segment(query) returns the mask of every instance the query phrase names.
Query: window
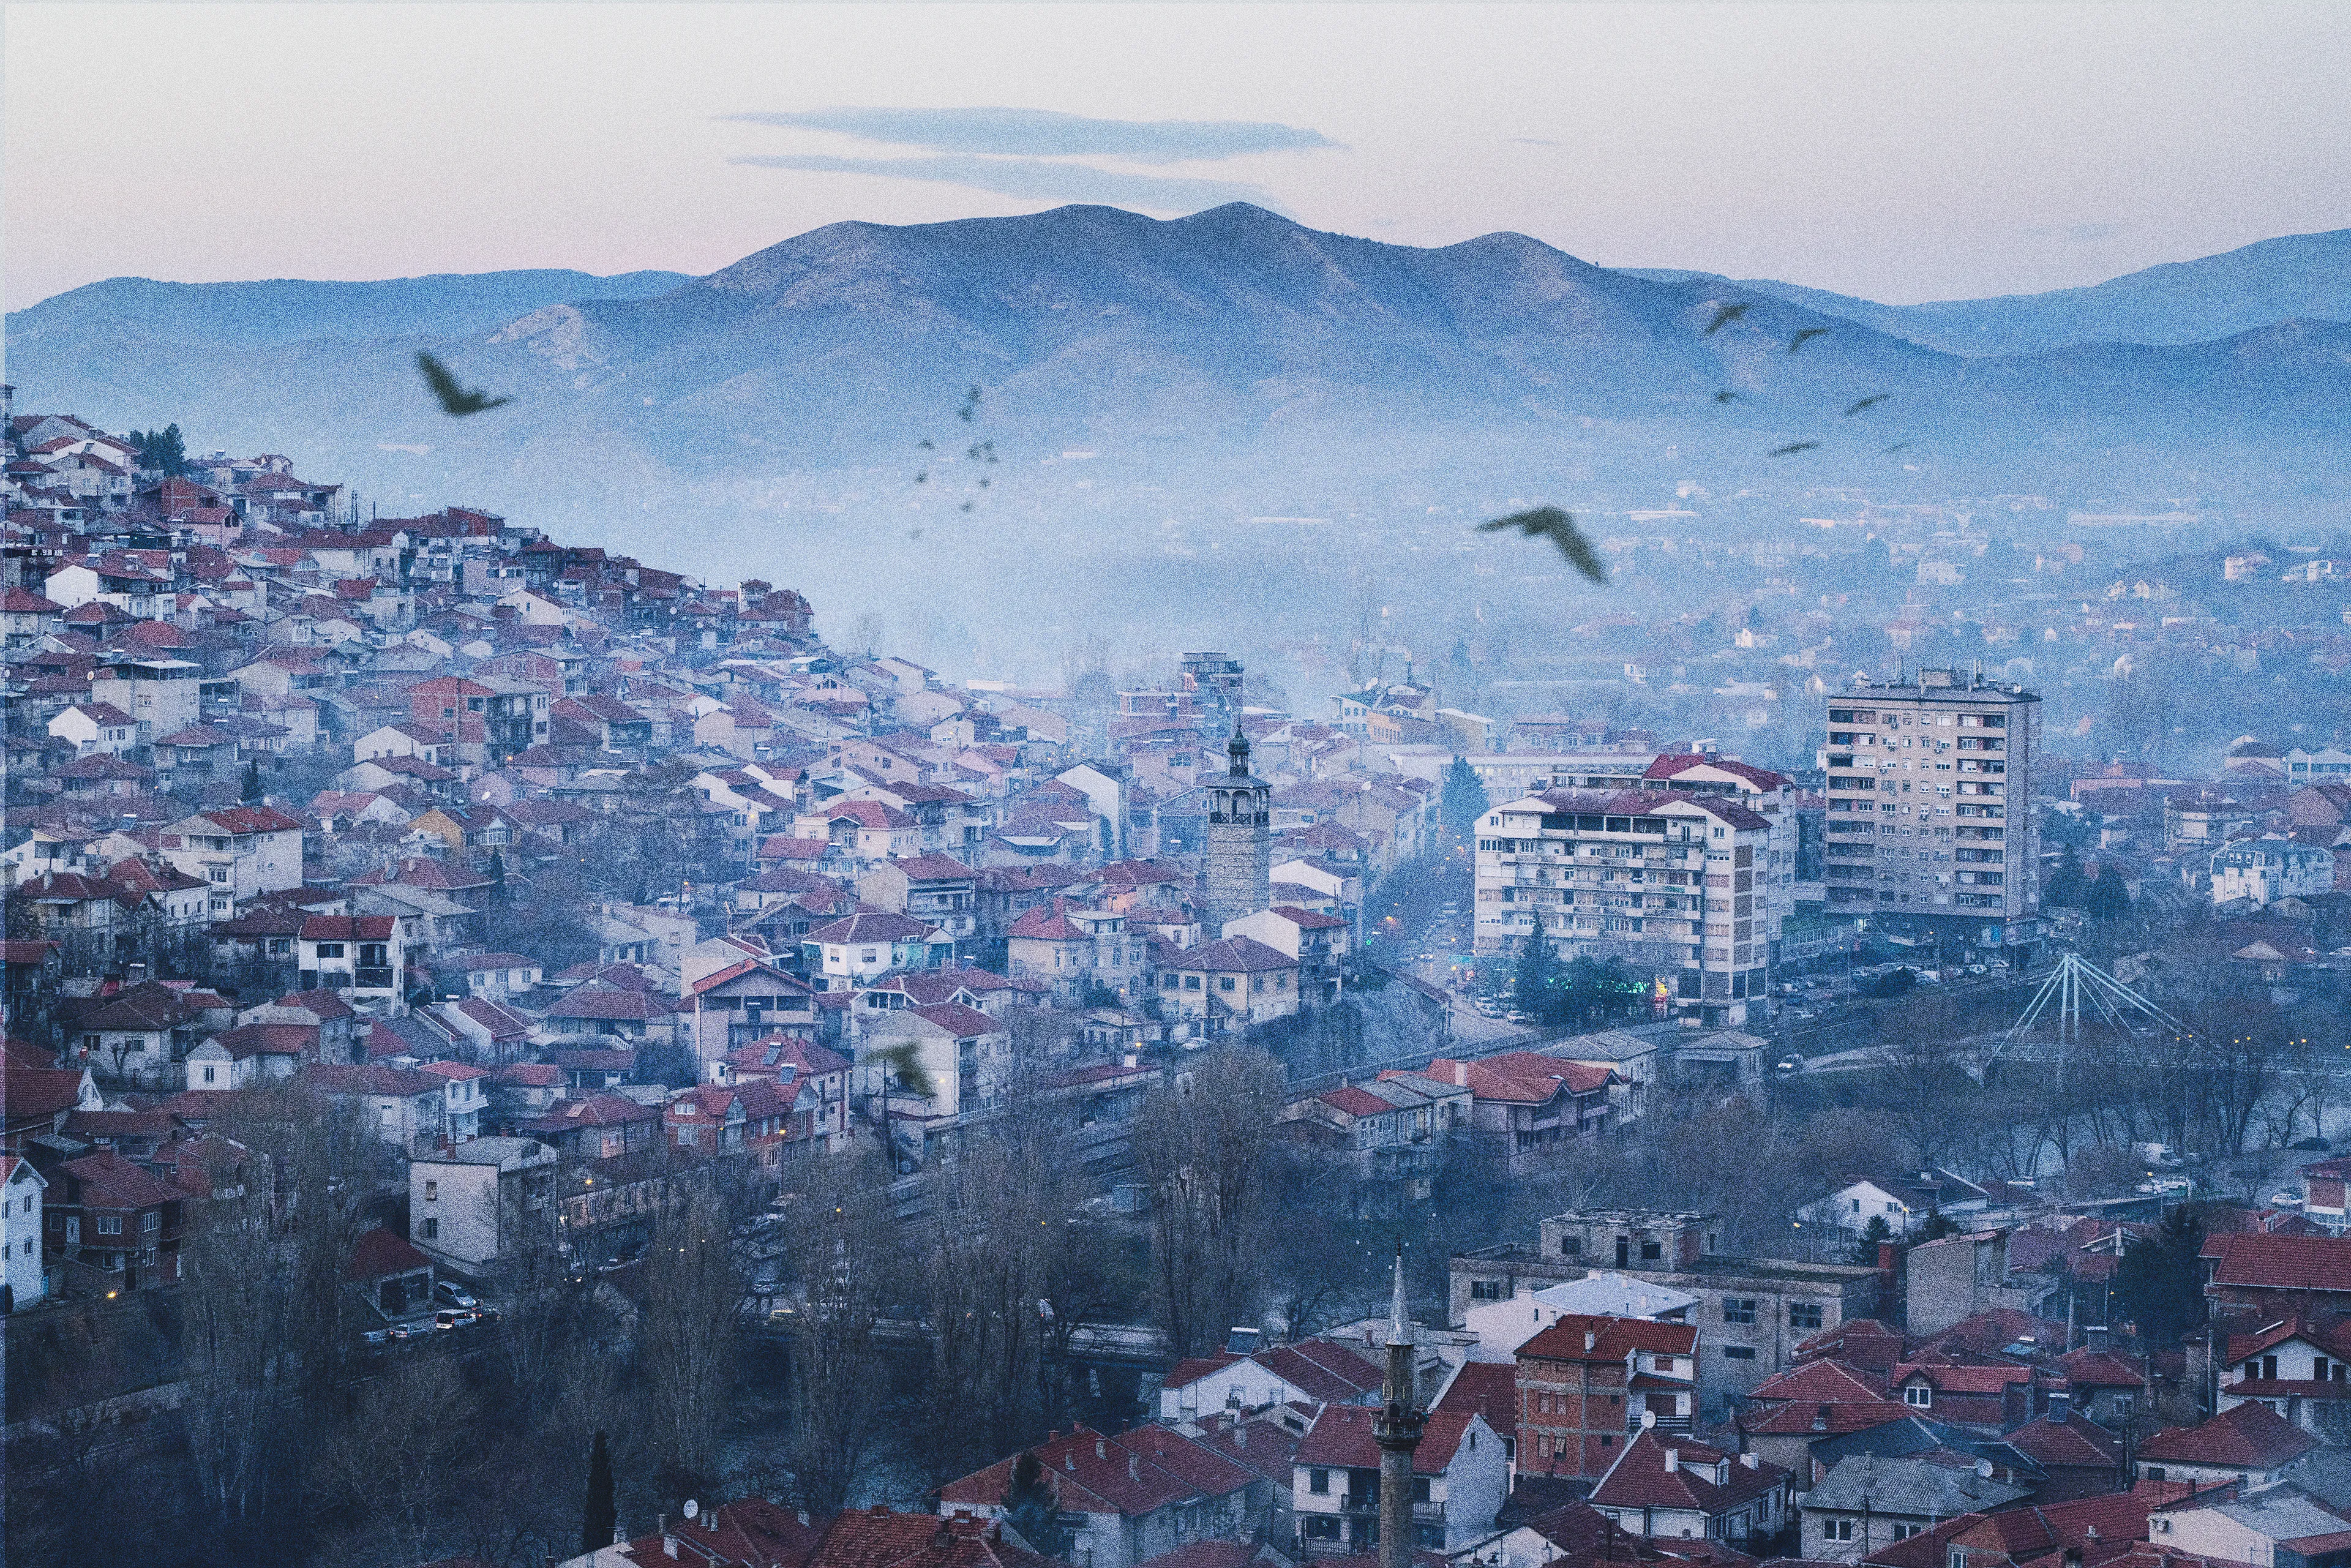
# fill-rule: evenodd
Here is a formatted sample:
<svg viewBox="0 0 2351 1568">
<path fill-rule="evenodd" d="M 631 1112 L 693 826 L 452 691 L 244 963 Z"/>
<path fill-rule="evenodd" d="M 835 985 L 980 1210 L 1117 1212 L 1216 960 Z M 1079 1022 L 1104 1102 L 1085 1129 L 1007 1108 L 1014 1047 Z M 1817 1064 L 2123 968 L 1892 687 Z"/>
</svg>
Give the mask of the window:
<svg viewBox="0 0 2351 1568">
<path fill-rule="evenodd" d="M 1201 981 L 1202 977 L 1196 974 L 1188 974 L 1184 977 L 1184 989 L 1196 991 L 1202 989 Z"/>
<path fill-rule="evenodd" d="M 422 1239 L 429 1240 L 437 1239 L 438 1230 L 438 1218 L 426 1218 L 421 1222 L 420 1234 Z"/>
<path fill-rule="evenodd" d="M 65 1239 L 68 1244 L 78 1244 L 81 1239 L 79 1217 L 68 1216 L 65 1222 Z"/>
<path fill-rule="evenodd" d="M 1740 1361 L 1751 1361 L 1756 1359 L 1757 1352 L 1753 1346 L 1726 1345 L 1721 1348 L 1725 1360 Z"/>
<path fill-rule="evenodd" d="M 1470 1287 L 1470 1298 L 1475 1301 L 1498 1301 L 1502 1299 L 1502 1283 L 1497 1281 L 1472 1281 Z"/>
<path fill-rule="evenodd" d="M 1818 1302 L 1791 1302 L 1788 1306 L 1788 1321 L 1790 1328 L 1807 1329 L 1820 1329 L 1823 1325 L 1823 1308 Z"/>
<path fill-rule="evenodd" d="M 1412 1485 L 1412 1500 L 1417 1504 L 1425 1504 L 1430 1501 L 1430 1477 L 1420 1476 L 1414 1478 Z"/>
<path fill-rule="evenodd" d="M 1854 1538 L 1855 1521 L 1848 1519 L 1831 1519 L 1823 1521 L 1823 1539 L 1835 1542 L 1851 1542 Z"/>
<path fill-rule="evenodd" d="M 2164 1481 L 2167 1478 L 2166 1469 L 2161 1466 L 2147 1466 L 2145 1471 L 2144 1479 L 2156 1481 Z M 1958 1568 L 1963 1568 L 1962 1564 Z"/>
<path fill-rule="evenodd" d="M 122 1232 L 122 1218 L 118 1215 L 101 1215 L 96 1217 L 96 1233 L 102 1236 L 120 1236 Z"/>
<path fill-rule="evenodd" d="M 317 943 L 316 951 L 318 957 L 321 959 L 333 958 L 339 959 L 344 956 L 344 943 Z"/>
<path fill-rule="evenodd" d="M 1892 1527 L 1892 1538 L 1897 1542 L 1905 1540 L 1922 1531 L 1924 1527 L 1913 1524 L 1895 1523 Z"/>
<path fill-rule="evenodd" d="M 1932 1387 L 1922 1382 L 1915 1382 L 1905 1385 L 1903 1392 L 1905 1405 L 1922 1408 L 1932 1407 Z"/>
<path fill-rule="evenodd" d="M 1656 1260 L 1660 1259 L 1662 1255 L 1661 1244 L 1655 1240 L 1645 1240 L 1641 1243 L 1640 1255 L 1643 1260 Z"/>
<path fill-rule="evenodd" d="M 153 1232 L 160 1229 L 161 1211 L 149 1211 L 141 1215 L 140 1228 L 142 1232 Z"/>
<path fill-rule="evenodd" d="M 1721 1303 L 1722 1318 L 1726 1323 L 1751 1324 L 1755 1322 L 1757 1303 L 1754 1298 L 1724 1297 Z"/>
<path fill-rule="evenodd" d="M 215 1083 L 216 1071 L 214 1066 L 207 1064 L 203 1068 L 203 1082 L 208 1084 Z"/>
<path fill-rule="evenodd" d="M 1327 1468 L 1318 1468 L 1310 1469 L 1308 1490 L 1312 1495 L 1328 1495 L 1330 1490 L 1330 1472 Z"/>
<path fill-rule="evenodd" d="M 1336 1541 L 1341 1537 L 1341 1520 L 1329 1516 L 1311 1516 L 1303 1521 L 1303 1534 L 1308 1540 Z"/>
<path fill-rule="evenodd" d="M 1570 1235 L 1562 1238 L 1561 1244 L 1561 1251 L 1562 1255 L 1573 1256 L 1581 1254 L 1583 1248 L 1583 1239 L 1577 1236 Z"/>
<path fill-rule="evenodd" d="M 1223 976 L 1218 977 L 1218 988 L 1222 991 L 1229 992 L 1235 989 L 1235 977 L 1230 976 Z"/>
<path fill-rule="evenodd" d="M 424 1185 L 424 1197 L 427 1201 L 433 1201 L 437 1200 L 437 1180 L 428 1179 Z"/>
</svg>

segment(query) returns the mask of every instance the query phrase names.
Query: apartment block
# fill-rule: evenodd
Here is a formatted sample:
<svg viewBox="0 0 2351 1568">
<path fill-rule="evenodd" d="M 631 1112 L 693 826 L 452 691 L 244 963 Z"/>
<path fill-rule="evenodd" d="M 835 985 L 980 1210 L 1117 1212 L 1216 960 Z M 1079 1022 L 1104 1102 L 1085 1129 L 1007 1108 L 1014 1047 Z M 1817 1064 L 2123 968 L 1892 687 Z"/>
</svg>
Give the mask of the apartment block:
<svg viewBox="0 0 2351 1568">
<path fill-rule="evenodd" d="M 1827 699 L 1827 797 L 1823 876 L 1828 914 L 1868 918 L 1881 926 L 1941 946 L 2013 946 L 2032 942 L 2038 915 L 2037 832 L 2030 801 L 2040 734 L 2040 698 L 2021 686 L 1989 682 L 1962 671 L 1924 669 L 1892 682 L 1857 685 Z"/>
<path fill-rule="evenodd" d="M 1771 943 L 1793 888 L 1771 878 L 1777 826 L 1729 795 L 1637 789 L 1607 794 L 1552 790 L 1499 805 L 1481 818 L 1476 851 L 1475 943 L 1480 952 L 1507 951 L 1535 936 L 1552 942 L 1562 959 L 1582 956 L 1614 957 L 1655 978 L 1667 1011 L 1734 1028 L 1767 1017 Z"/>
</svg>

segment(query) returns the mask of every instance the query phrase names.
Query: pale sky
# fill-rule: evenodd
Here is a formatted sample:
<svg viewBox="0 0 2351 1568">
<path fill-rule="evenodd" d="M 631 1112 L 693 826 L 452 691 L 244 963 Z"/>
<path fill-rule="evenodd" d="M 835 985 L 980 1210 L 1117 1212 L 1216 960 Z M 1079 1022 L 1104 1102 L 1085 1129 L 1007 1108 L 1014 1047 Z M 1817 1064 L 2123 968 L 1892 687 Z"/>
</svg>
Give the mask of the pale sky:
<svg viewBox="0 0 2351 1568">
<path fill-rule="evenodd" d="M 5 298 L 11 307 L 116 274 L 198 282 L 263 277 L 363 278 L 534 267 L 707 272 L 798 232 L 843 218 L 900 223 L 1019 213 L 1088 199 L 1171 215 L 1241 195 L 1319 227 L 1417 245 L 1516 229 L 1602 265 L 1680 267 L 1785 279 L 1896 302 L 2061 287 L 2283 235 L 2351 226 L 2351 5 L 987 5 L 10 4 L 5 6 Z"/>
</svg>

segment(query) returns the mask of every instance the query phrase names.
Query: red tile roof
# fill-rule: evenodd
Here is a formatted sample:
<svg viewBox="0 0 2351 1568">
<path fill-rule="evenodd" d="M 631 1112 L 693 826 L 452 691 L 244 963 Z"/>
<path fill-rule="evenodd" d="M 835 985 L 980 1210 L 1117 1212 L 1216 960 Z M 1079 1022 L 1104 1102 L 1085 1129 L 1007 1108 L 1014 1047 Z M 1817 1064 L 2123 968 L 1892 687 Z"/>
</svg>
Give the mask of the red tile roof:
<svg viewBox="0 0 2351 1568">
<path fill-rule="evenodd" d="M 1378 1469 L 1381 1455 L 1373 1430 L 1380 1411 L 1364 1405 L 1327 1404 L 1299 1445 L 1294 1462 L 1301 1465 L 1337 1468 Z M 1474 1410 L 1429 1413 L 1420 1445 L 1413 1456 L 1414 1473 L 1436 1477 L 1446 1473 L 1477 1417 Z"/>
<path fill-rule="evenodd" d="M 2318 1446 L 2317 1440 L 2261 1403 L 2242 1403 L 2194 1427 L 2166 1427 L 2147 1439 L 2138 1448 L 2137 1458 L 2158 1462 L 2263 1469 L 2280 1465 Z"/>
<path fill-rule="evenodd" d="M 1521 1359 L 1625 1364 L 1638 1351 L 1686 1356 L 1696 1353 L 1698 1329 L 1693 1324 L 1603 1315 L 1564 1314 L 1517 1348 L 1516 1355 Z"/>
<path fill-rule="evenodd" d="M 2252 1233 L 2225 1233 L 2206 1238 L 2200 1256 L 2214 1264 L 2210 1282 L 2216 1287 L 2351 1293 L 2351 1237 L 2270 1235 Z"/>
<path fill-rule="evenodd" d="M 1780 1467 L 1759 1461 L 1751 1468 L 1740 1458 L 1695 1440 L 1663 1435 L 1652 1427 L 1642 1430 L 1624 1449 L 1593 1490 L 1590 1500 L 1598 1508 L 1664 1508 L 1698 1511 L 1710 1516 L 1722 1514 L 1787 1483 L 1790 1472 Z"/>
</svg>

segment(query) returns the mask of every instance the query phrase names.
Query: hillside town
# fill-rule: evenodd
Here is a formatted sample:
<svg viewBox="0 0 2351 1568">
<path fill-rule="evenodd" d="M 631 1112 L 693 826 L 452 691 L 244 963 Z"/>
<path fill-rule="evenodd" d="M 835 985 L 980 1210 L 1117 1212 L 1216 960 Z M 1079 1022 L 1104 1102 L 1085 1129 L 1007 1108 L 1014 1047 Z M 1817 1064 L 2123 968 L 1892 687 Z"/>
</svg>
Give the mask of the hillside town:
<svg viewBox="0 0 2351 1568">
<path fill-rule="evenodd" d="M 383 518 L 277 454 L 237 458 L 13 406 L 0 605 L 6 665 L 5 1281 L 11 1416 L 12 1537 L 84 1477 L 186 1472 L 227 1519 L 273 1399 L 339 1401 L 342 1500 L 316 1508 L 344 1562 L 831 1568 L 1293 1568 L 1310 1559 L 1464 1568 L 1865 1562 L 1893 1568 L 2331 1568 L 2351 1559 L 2351 1164 L 2323 1157 L 2325 1096 L 2284 1054 L 2153 1064 L 2078 1029 L 2043 1048 L 2011 1015 L 2053 973 L 2124 1017 L 2179 1021 L 2192 992 L 2293 1020 L 2335 997 L 2351 902 L 2351 753 L 2244 740 L 2210 779 L 2050 757 L 2036 692 L 1957 661 L 1820 687 L 1815 766 L 1791 776 L 1698 740 L 1560 714 L 1488 717 L 1410 675 L 1347 691 L 1319 716 L 1255 703 L 1240 660 L 1198 651 L 1137 687 L 1092 669 L 1057 691 L 942 674 L 877 649 L 829 646 L 791 587 L 714 587 L 470 507 Z M 450 1411 L 528 1366 L 521 1391 L 576 1474 L 465 1497 Z M 1834 1101 L 1887 1075 L 1919 1113 L 1902 1143 L 1832 1143 Z M 1275 1150 L 1305 1207 L 1237 1240 Z M 619 1344 L 631 1359 L 595 1398 L 555 1385 Z M 789 1365 L 776 1411 L 754 1396 L 765 1354 Z M 2035 1110 L 1991 1097 L 2053 1061 Z M 914 1278 L 865 1285 L 865 1259 L 910 1260 Z M 266 1277 L 325 1282 L 287 1306 Z"/>
</svg>

